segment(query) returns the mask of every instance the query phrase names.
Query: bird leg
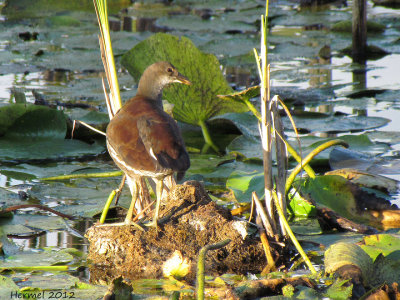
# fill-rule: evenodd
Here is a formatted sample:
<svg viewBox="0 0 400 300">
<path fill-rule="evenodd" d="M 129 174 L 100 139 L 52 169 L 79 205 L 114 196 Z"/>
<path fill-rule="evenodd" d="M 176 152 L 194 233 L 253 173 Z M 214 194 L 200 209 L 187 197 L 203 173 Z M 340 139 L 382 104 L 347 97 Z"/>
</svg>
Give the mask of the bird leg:
<svg viewBox="0 0 400 300">
<path fill-rule="evenodd" d="M 127 176 L 129 187 L 132 194 L 132 196 L 131 203 L 126 216 L 124 222 L 109 224 L 103 224 L 99 226 L 134 226 L 143 231 L 144 229 L 139 225 L 132 220 L 133 216 L 133 214 L 135 211 L 135 206 L 137 201 L 139 197 L 138 192 L 138 182 L 135 178 L 131 178 Z"/>
<path fill-rule="evenodd" d="M 154 179 L 156 182 L 156 205 L 154 214 L 153 219 L 150 223 L 144 224 L 147 226 L 153 226 L 157 228 L 157 222 L 161 200 L 164 187 L 164 178 L 159 179 L 155 179 L 154 177 Z"/>
<path fill-rule="evenodd" d="M 127 225 L 131 225 L 132 221 L 133 214 L 135 210 L 135 206 L 138 198 L 138 188 L 137 181 L 133 179 L 130 185 L 132 196 L 131 203 L 124 222 Z"/>
</svg>

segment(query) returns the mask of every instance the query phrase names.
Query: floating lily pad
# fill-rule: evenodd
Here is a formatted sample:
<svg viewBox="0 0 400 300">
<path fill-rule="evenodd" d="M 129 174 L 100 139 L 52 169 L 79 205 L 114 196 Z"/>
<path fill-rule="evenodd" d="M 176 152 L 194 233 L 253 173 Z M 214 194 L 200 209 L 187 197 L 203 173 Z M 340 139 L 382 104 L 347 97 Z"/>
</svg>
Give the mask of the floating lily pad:
<svg viewBox="0 0 400 300">
<path fill-rule="evenodd" d="M 248 158 L 256 158 L 261 160 L 262 162 L 263 158 L 263 155 L 261 141 L 255 138 L 250 137 L 245 135 L 243 135 L 236 138 L 228 145 L 227 150 L 228 152 L 232 153 L 239 153 L 245 157 Z M 275 156 L 275 152 L 273 152 L 274 157 Z"/>
<path fill-rule="evenodd" d="M 210 119 L 210 122 L 213 122 L 215 120 L 226 120 L 235 125 L 243 134 L 251 137 L 252 136 L 258 137 L 259 135 L 258 124 L 258 120 L 252 113 L 248 112 L 244 113 L 227 113 Z M 227 101 L 225 100 L 220 100 L 223 101 Z"/>
<path fill-rule="evenodd" d="M 42 231 L 59 230 L 65 230 L 66 225 L 61 217 L 56 217 L 43 215 L 15 214 L 11 221 L 6 222 L 2 222 L 2 228 L 6 234 L 15 235 L 31 235 Z M 16 205 L 13 202 L 12 205 Z M 36 210 L 34 207 L 32 210 Z"/>
<path fill-rule="evenodd" d="M 351 33 L 352 31 L 352 21 L 350 20 L 345 20 L 334 24 L 331 28 L 332 31 L 340 32 L 344 32 Z M 368 34 L 373 33 L 381 33 L 385 30 L 386 26 L 382 24 L 372 21 L 368 20 L 370 21 L 367 21 L 367 30 Z"/>
<path fill-rule="evenodd" d="M 258 173 L 254 172 L 250 173 L 241 171 L 233 171 L 229 176 L 226 183 L 227 188 L 231 189 L 234 193 L 236 199 L 240 202 L 251 202 L 251 195 L 254 190 L 257 194 L 259 198 L 264 197 L 264 173 Z"/>
<path fill-rule="evenodd" d="M 198 31 L 210 31 L 222 33 L 223 32 L 229 32 L 233 31 L 244 32 L 257 32 L 257 26 L 247 24 L 243 22 L 226 19 L 223 22 L 219 17 L 207 20 L 203 20 L 201 17 L 194 15 L 177 15 L 179 16 L 168 17 L 164 17 L 157 20 L 156 24 L 160 27 L 176 30 L 189 30 L 187 29 Z"/>
<path fill-rule="evenodd" d="M 115 167 L 113 165 L 106 162 L 96 161 L 81 162 L 77 161 L 72 161 L 70 162 L 54 162 L 35 164 L 22 163 L 17 165 L 5 165 L 0 167 L 0 173 L 10 178 L 24 181 L 33 179 L 57 176 L 67 174 L 90 173 L 98 173 L 102 172 L 115 171 Z"/>
<path fill-rule="evenodd" d="M 72 0 L 64 3 L 57 0 L 39 0 L 35 2 L 35 5 L 31 5 L 32 3 L 28 0 L 19 0 L 17 1 L 11 1 L 7 2 L 5 6 L 2 10 L 2 14 L 6 15 L 9 20 L 45 17 L 57 13 L 74 10 L 81 11 L 83 10 L 93 12 L 93 3 L 89 2 L 83 2 L 79 0 Z M 119 11 L 119 6 L 130 3 L 125 0 L 109 0 L 111 12 L 115 12 Z"/>
<path fill-rule="evenodd" d="M 400 238 L 394 235 L 388 234 L 380 234 L 376 235 L 372 235 L 364 237 L 362 246 L 360 247 L 374 260 L 381 254 L 385 256 L 392 255 L 397 255 L 397 257 L 400 261 L 400 251 L 399 253 L 400 245 Z"/>
<path fill-rule="evenodd" d="M 47 295 L 49 290 L 64 290 L 69 291 L 76 286 L 79 281 L 79 279 L 73 276 L 66 273 L 62 273 L 60 274 L 53 274 L 45 277 L 41 274 L 31 274 L 27 276 L 26 280 L 25 280 L 19 284 L 20 288 L 28 287 L 31 289 L 35 289 L 47 290 Z M 67 293 L 64 294 L 67 296 L 73 294 Z"/>
<path fill-rule="evenodd" d="M 5 299 L 9 298 L 12 293 L 16 293 L 19 289 L 18 287 L 11 278 L 10 278 L 0 275 L 0 297 L 4 299 Z"/>
<path fill-rule="evenodd" d="M 363 171 L 369 172 L 373 172 L 375 174 L 400 174 L 400 161 L 394 159 L 383 157 L 376 157 L 367 153 L 368 152 L 364 149 L 364 153 L 351 150 L 349 149 L 335 148 L 330 152 L 329 159 L 329 163 L 332 169 L 336 169 L 351 168 Z M 389 190 L 393 190 L 392 188 Z"/>
<path fill-rule="evenodd" d="M 385 118 L 378 117 L 358 116 L 321 116 L 316 118 L 293 116 L 294 121 L 298 129 L 311 133 L 312 132 L 323 132 L 330 133 L 349 132 L 362 131 L 384 126 L 391 121 Z M 290 120 L 286 117 L 283 117 L 283 121 L 285 128 L 291 128 Z"/>
<path fill-rule="evenodd" d="M 66 131 L 66 120 L 63 112 L 43 106 L 35 105 L 14 104 L 6 106 L 0 107 L 0 136 L 5 135 L 9 137 L 41 137 L 64 138 Z"/>
<path fill-rule="evenodd" d="M 101 212 L 111 191 L 119 186 L 122 177 L 111 177 L 106 179 L 100 178 L 77 179 L 72 181 L 72 183 L 52 182 L 43 183 L 39 185 L 35 185 L 27 192 L 29 196 L 39 199 L 43 205 L 47 205 L 51 204 L 54 209 L 63 213 L 76 217 L 91 217 L 97 213 Z M 119 204 L 124 207 L 129 207 L 131 196 L 127 188 L 125 188 L 121 196 Z M 84 199 L 81 195 L 85 195 Z"/>
<path fill-rule="evenodd" d="M 0 160 L 7 161 L 18 161 L 41 160 L 47 159 L 56 160 L 63 160 L 74 157 L 80 157 L 86 155 L 96 155 L 105 150 L 105 146 L 95 143 L 91 145 L 78 140 L 54 139 L 16 139 L 0 138 Z"/>
<path fill-rule="evenodd" d="M 225 35 L 219 39 L 214 39 L 203 45 L 200 48 L 204 51 L 220 56 L 223 55 L 226 57 L 232 57 L 241 55 L 245 55 L 251 52 L 255 48 L 259 46 L 259 42 L 258 38 L 248 36 L 244 37 L 243 36 L 237 37 L 235 36 L 227 38 Z M 252 61 L 254 64 L 254 53 L 250 53 L 253 55 Z"/>
<path fill-rule="evenodd" d="M 318 176 L 314 179 L 308 178 L 300 191 L 303 196 L 307 195 L 306 198 L 310 198 L 319 205 L 325 206 L 330 208 L 345 218 L 361 221 L 367 221 L 360 214 L 360 209 L 353 193 L 353 188 L 347 180 L 342 177 L 335 175 L 327 175 L 323 176 Z"/>
<path fill-rule="evenodd" d="M 13 255 L 14 256 L 8 256 L 5 260 L 0 262 L 0 268 L 6 268 L 32 266 L 48 266 L 60 264 L 65 264 L 70 262 L 73 260 L 73 256 L 67 253 L 62 251 L 52 250 L 44 251 L 37 253 L 27 253 L 25 252 Z"/>
</svg>

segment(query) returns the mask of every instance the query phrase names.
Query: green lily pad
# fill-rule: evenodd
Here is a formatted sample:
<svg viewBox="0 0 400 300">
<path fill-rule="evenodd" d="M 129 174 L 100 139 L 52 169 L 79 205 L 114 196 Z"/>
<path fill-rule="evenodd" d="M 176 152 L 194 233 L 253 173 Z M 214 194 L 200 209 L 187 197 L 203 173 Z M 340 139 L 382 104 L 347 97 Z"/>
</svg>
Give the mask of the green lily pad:
<svg viewBox="0 0 400 300">
<path fill-rule="evenodd" d="M 377 235 L 372 235 L 364 237 L 362 246 L 360 247 L 374 260 L 381 254 L 385 256 L 396 254 L 399 261 L 400 261 L 400 237 L 390 234 L 379 234 Z"/>
<path fill-rule="evenodd" d="M 31 5 L 32 3 L 28 0 L 19 0 L 17 1 L 11 1 L 7 2 L 5 6 L 2 10 L 2 14 L 6 15 L 9 20 L 21 19 L 36 18 L 40 18 L 59 13 L 72 10 L 93 12 L 93 3 L 84 1 L 77 0 L 73 0 L 65 2 L 61 2 L 57 0 L 39 0 L 35 2 L 35 5 Z M 126 0 L 109 0 L 110 4 L 109 8 L 111 12 L 115 13 L 119 11 L 121 5 L 130 3 Z"/>
<path fill-rule="evenodd" d="M 260 95 L 260 86 L 254 86 L 252 87 L 251 87 L 242 91 L 237 92 L 227 95 L 218 95 L 219 98 L 226 100 L 230 100 L 238 102 L 243 102 Z"/>
<path fill-rule="evenodd" d="M 61 138 L 65 138 L 66 130 L 66 120 L 63 112 L 43 106 L 35 105 L 13 104 L 1 107 L 0 108 L 0 136 L 5 135 L 9 137 L 42 137 Z"/>
<path fill-rule="evenodd" d="M 76 285 L 80 280 L 76 277 L 66 273 L 59 273 L 55 274 L 49 274 L 49 276 L 43 276 L 43 274 L 28 274 L 24 281 L 19 284 L 20 288 L 25 288 L 29 287 L 31 289 L 39 289 L 48 291 L 55 290 L 64 290 L 69 291 L 76 286 Z M 24 289 L 24 293 L 28 291 L 27 289 Z M 69 295 L 68 291 L 65 295 Z M 49 295 L 49 292 L 46 293 Z"/>
<path fill-rule="evenodd" d="M 111 178 L 83 178 L 74 180 L 69 183 L 57 182 L 48 182 L 35 185 L 27 192 L 29 196 L 39 199 L 43 205 L 52 204 L 54 209 L 60 212 L 76 217 L 91 217 L 100 212 L 101 212 L 111 191 L 119 186 L 122 177 L 113 177 Z M 124 188 L 119 204 L 120 206 L 128 208 L 131 200 L 131 196 L 128 189 Z M 59 205 L 54 206 L 54 202 Z M 85 194 L 84 198 L 81 197 Z"/>
<path fill-rule="evenodd" d="M 11 293 L 14 293 L 18 291 L 19 289 L 18 287 L 11 278 L 10 278 L 0 275 L 0 298 L 5 299 L 10 298 Z"/>
<path fill-rule="evenodd" d="M 1 223 L 2 228 L 7 235 L 29 235 L 37 233 L 41 231 L 61 230 L 66 228 L 65 223 L 62 218 L 58 217 L 47 216 L 39 215 L 19 214 L 15 214 L 13 218 L 10 221 Z"/>
<path fill-rule="evenodd" d="M 236 199 L 240 202 L 251 202 L 251 196 L 253 191 L 255 191 L 260 199 L 264 196 L 264 173 L 258 173 L 254 172 L 250 173 L 241 171 L 233 171 L 229 176 L 226 183 L 227 188 L 231 189 L 234 193 Z"/>
<path fill-rule="evenodd" d="M 240 37 L 222 35 L 222 33 L 220 38 L 213 39 L 200 47 L 204 51 L 215 54 L 219 57 L 222 55 L 226 58 L 227 57 L 235 57 L 251 53 L 252 57 L 252 62 L 254 65 L 254 59 L 253 48 L 259 47 L 259 41 L 258 37 L 246 36 L 241 35 Z"/>
<path fill-rule="evenodd" d="M 164 90 L 164 98 L 175 105 L 173 112 L 175 118 L 180 121 L 195 125 L 216 115 L 234 111 L 246 111 L 247 109 L 244 105 L 223 101 L 216 97 L 220 94 L 230 94 L 232 90 L 222 74 L 218 60 L 214 55 L 204 53 L 197 49 L 193 43 L 187 38 L 183 37 L 179 38 L 168 34 L 158 33 L 138 44 L 124 55 L 121 61 L 122 65 L 126 67 L 131 75 L 138 81 L 145 68 L 151 64 L 158 61 L 168 61 L 175 65 L 180 72 L 189 78 L 193 86 L 172 85 Z"/>
<path fill-rule="evenodd" d="M 177 16 L 160 18 L 156 22 L 158 26 L 175 30 L 187 30 L 189 29 L 193 31 L 218 32 L 220 33 L 232 31 L 254 32 L 258 29 L 254 25 L 250 25 L 240 21 L 236 21 L 228 19 L 221 20 L 221 18 L 215 18 L 207 20 L 203 20 L 201 17 L 194 15 L 179 15 Z"/>
<path fill-rule="evenodd" d="M 363 247 L 363 249 L 358 245 L 347 243 L 337 243 L 332 245 L 331 245 L 325 254 L 325 270 L 329 273 L 333 273 L 341 267 L 347 265 L 352 265 L 360 268 L 363 279 L 366 283 L 372 286 L 377 286 L 385 283 L 390 284 L 400 281 L 400 275 L 398 271 L 400 266 L 400 256 L 397 249 L 396 257 L 391 254 L 385 256 L 381 253 L 375 253 L 379 246 L 373 250 L 375 258 L 375 260 L 372 264 L 372 258 L 363 250 L 370 250 L 372 249 Z M 387 241 L 391 240 L 398 244 L 398 242 L 386 235 L 386 237 L 382 236 L 382 239 Z M 374 239 L 381 235 L 374 235 L 373 238 Z M 387 245 L 385 246 L 381 244 L 385 249 Z"/>
<path fill-rule="evenodd" d="M 337 169 L 350 168 L 360 170 L 367 172 L 372 172 L 375 174 L 399 174 L 400 168 L 400 161 L 389 158 L 381 157 L 377 157 L 370 155 L 366 153 L 362 153 L 348 149 L 334 148 L 329 154 L 329 163 L 332 169 Z M 386 182 L 390 186 L 389 190 L 392 191 L 397 190 L 396 185 Z M 382 144 L 385 148 L 388 145 Z M 381 183 L 383 183 L 381 179 Z"/>
<path fill-rule="evenodd" d="M 5 165 L 0 167 L 0 173 L 5 176 L 9 178 L 25 181 L 39 178 L 43 178 L 57 176 L 62 175 L 84 173 L 96 173 L 107 172 L 117 170 L 112 165 L 106 162 L 96 161 L 88 161 L 82 162 L 76 161 L 66 162 L 60 161 L 62 162 L 56 162 L 42 163 L 39 165 L 35 164 L 23 163 L 16 165 Z"/>
<path fill-rule="evenodd" d="M 258 123 L 258 119 L 251 113 L 250 112 L 246 112 L 244 113 L 226 113 L 222 115 L 216 116 L 210 119 L 210 123 L 211 122 L 219 120 L 225 120 L 235 125 L 244 135 L 251 136 L 259 137 Z"/>
<path fill-rule="evenodd" d="M 331 28 L 332 31 L 340 32 L 344 32 L 351 33 L 352 31 L 352 21 L 350 20 L 345 20 L 334 24 Z M 381 33 L 385 30 L 386 26 L 382 24 L 372 21 L 368 20 L 370 21 L 367 21 L 367 30 L 368 34 L 373 33 Z"/>
<path fill-rule="evenodd" d="M 100 153 L 105 150 L 105 146 L 98 143 L 95 143 L 91 145 L 78 140 L 56 139 L 30 139 L 26 138 L 22 139 L 18 139 L 0 138 L 0 160 L 7 161 L 15 160 L 24 161 L 45 159 L 60 160 L 75 157 L 80 157 L 86 155 L 95 155 Z"/>
<path fill-rule="evenodd" d="M 299 193 L 295 192 L 293 193 L 289 193 L 289 197 L 290 201 L 288 207 L 288 212 L 293 215 L 296 216 L 308 217 L 315 216 L 316 214 L 316 207 L 308 201 L 302 197 Z"/>
<path fill-rule="evenodd" d="M 9 256 L 2 261 L 0 261 L 0 268 L 6 268 L 32 266 L 47 266 L 65 264 L 70 262 L 73 260 L 73 256 L 69 254 L 62 251 L 51 250 L 49 251 L 45 251 L 37 253 L 27 253 L 25 252 L 13 255 L 14 256 Z"/>
<path fill-rule="evenodd" d="M 227 151 L 230 153 L 239 153 L 245 157 L 248 158 L 256 158 L 261 160 L 262 162 L 263 158 L 263 155 L 261 141 L 255 138 L 250 137 L 246 135 L 242 135 L 234 139 L 227 147 Z M 275 156 L 275 152 L 273 152 L 273 156 Z"/>
<path fill-rule="evenodd" d="M 59 27 L 63 26 L 68 27 L 79 27 L 81 24 L 81 22 L 77 19 L 71 16 L 53 16 L 51 17 L 46 19 L 46 23 L 51 27 Z"/>
<path fill-rule="evenodd" d="M 109 117 L 107 113 L 105 113 L 97 111 L 89 111 L 82 109 L 75 109 L 70 116 L 73 120 L 77 120 L 82 121 L 89 124 L 94 125 L 104 124 L 108 124 L 109 120 Z"/>
<path fill-rule="evenodd" d="M 399 181 L 383 176 L 355 169 L 350 168 L 350 164 L 347 164 L 348 168 L 344 168 L 331 171 L 325 173 L 325 175 L 338 175 L 343 177 L 358 185 L 369 188 L 375 189 L 386 192 L 390 193 L 394 193 L 398 191 L 400 186 Z M 369 168 L 372 170 L 377 171 L 375 168 Z"/>
<path fill-rule="evenodd" d="M 318 132 L 335 133 L 357 131 L 362 131 L 375 128 L 381 127 L 385 125 L 391 121 L 385 118 L 378 117 L 358 116 L 326 116 L 320 115 L 315 118 L 310 116 L 293 116 L 294 121 L 296 125 L 297 129 L 307 132 Z M 291 128 L 291 123 L 287 116 L 282 118 L 285 128 Z"/>
<path fill-rule="evenodd" d="M 343 279 L 337 278 L 334 282 L 325 292 L 323 296 L 329 299 L 344 300 L 350 299 L 352 295 L 353 290 L 353 286 L 352 285 L 348 285 L 348 281 L 347 279 Z"/>
<path fill-rule="evenodd" d="M 399 271 L 400 267 L 400 260 L 399 253 L 400 251 L 396 251 L 395 255 L 389 254 L 387 257 L 382 254 L 378 255 L 374 262 L 374 270 L 370 277 L 368 278 L 368 282 L 371 286 L 375 286 L 380 285 L 385 283 L 389 284 L 398 283 L 400 280 L 400 275 Z"/>
</svg>

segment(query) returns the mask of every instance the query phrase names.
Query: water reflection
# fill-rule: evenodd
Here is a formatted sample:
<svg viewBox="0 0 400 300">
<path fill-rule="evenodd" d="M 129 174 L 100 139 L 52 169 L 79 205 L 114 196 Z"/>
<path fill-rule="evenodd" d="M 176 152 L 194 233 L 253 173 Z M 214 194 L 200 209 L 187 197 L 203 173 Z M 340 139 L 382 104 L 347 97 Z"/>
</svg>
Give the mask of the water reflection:
<svg viewBox="0 0 400 300">
<path fill-rule="evenodd" d="M 88 253 L 88 244 L 86 239 L 82 236 L 76 236 L 79 235 L 83 235 L 86 231 L 94 222 L 90 220 L 79 220 L 77 221 L 69 221 L 71 224 L 72 222 L 70 231 L 54 231 L 46 232 L 42 235 L 30 238 L 16 237 L 9 237 L 10 240 L 22 250 L 38 250 L 43 249 L 47 247 L 51 247 L 55 249 L 60 249 L 73 248 L 78 250 L 84 253 Z M 85 268 L 76 270 L 73 275 L 77 276 L 84 281 L 89 279 L 89 271 Z M 71 232 L 72 229 L 75 232 Z"/>
</svg>

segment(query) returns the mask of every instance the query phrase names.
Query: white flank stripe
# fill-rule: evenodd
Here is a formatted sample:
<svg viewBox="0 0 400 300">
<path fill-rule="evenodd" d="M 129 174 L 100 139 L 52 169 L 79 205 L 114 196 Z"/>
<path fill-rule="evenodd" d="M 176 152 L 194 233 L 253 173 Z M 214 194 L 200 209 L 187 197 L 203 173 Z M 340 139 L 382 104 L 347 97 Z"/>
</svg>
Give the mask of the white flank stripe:
<svg viewBox="0 0 400 300">
<path fill-rule="evenodd" d="M 126 171 L 131 172 L 137 175 L 142 176 L 160 178 L 162 178 L 168 175 L 170 175 L 163 172 L 154 172 L 143 170 L 137 170 L 133 168 L 128 165 L 122 160 L 121 160 L 119 156 L 114 149 L 109 143 L 107 139 L 107 147 L 111 156 L 116 163 L 124 168 Z M 151 153 L 153 157 L 154 154 L 151 148 Z"/>
</svg>

